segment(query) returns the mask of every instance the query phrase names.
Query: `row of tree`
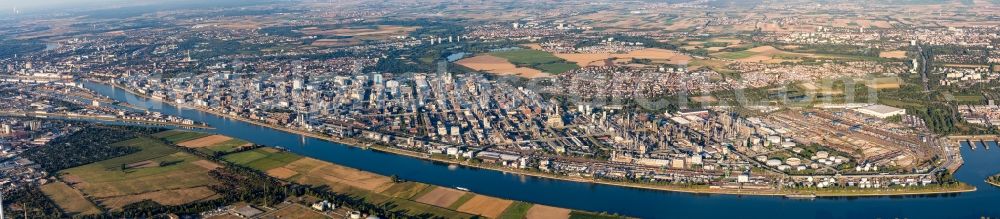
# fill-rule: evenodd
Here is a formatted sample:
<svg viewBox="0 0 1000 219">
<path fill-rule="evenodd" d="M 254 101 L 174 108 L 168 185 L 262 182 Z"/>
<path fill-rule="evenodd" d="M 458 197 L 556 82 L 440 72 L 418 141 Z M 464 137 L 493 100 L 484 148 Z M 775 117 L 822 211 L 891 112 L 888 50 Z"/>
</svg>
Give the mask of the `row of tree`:
<svg viewBox="0 0 1000 219">
<path fill-rule="evenodd" d="M 16 55 L 20 54 L 22 55 L 39 51 L 42 51 L 46 46 L 41 43 L 33 41 L 18 40 L 10 39 L 0 39 L 0 55 L 0 59 L 5 58 L 11 58 Z"/>
<path fill-rule="evenodd" d="M 995 184 L 1000 185 L 1000 174 L 996 174 L 998 175 L 994 175 L 987 178 L 987 181 L 992 183 Z"/>
<path fill-rule="evenodd" d="M 54 173 L 61 170 L 104 160 L 136 152 L 136 148 L 112 145 L 114 143 L 130 139 L 140 135 L 144 135 L 162 131 L 162 128 L 148 127 L 107 125 L 90 123 L 70 122 L 66 125 L 80 125 L 84 126 L 81 130 L 69 135 L 57 138 L 51 141 L 44 146 L 30 149 L 21 155 L 36 163 L 44 170 L 50 173 Z M 59 218 L 68 216 L 48 197 L 43 193 L 37 185 L 27 185 L 4 194 L 3 204 L 8 215 L 22 215 L 33 218 Z"/>
<path fill-rule="evenodd" d="M 67 216 L 52 200 L 43 193 L 37 185 L 28 185 L 3 194 L 3 206 L 4 214 L 9 217 L 38 218 L 63 218 Z"/>
<path fill-rule="evenodd" d="M 72 134 L 54 139 L 42 147 L 32 148 L 24 153 L 22 156 L 38 164 L 46 171 L 52 173 L 65 169 L 100 161 L 136 152 L 137 148 L 113 145 L 114 143 L 124 141 L 142 135 L 163 131 L 163 128 L 132 126 L 124 126 L 93 124 L 85 127 L 81 130 Z"/>
</svg>

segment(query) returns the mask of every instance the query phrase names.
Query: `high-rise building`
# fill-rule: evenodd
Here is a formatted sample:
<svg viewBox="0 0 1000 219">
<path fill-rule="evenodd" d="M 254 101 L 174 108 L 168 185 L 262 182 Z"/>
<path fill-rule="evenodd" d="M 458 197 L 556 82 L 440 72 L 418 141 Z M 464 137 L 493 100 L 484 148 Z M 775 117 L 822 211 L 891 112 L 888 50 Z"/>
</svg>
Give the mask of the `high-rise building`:
<svg viewBox="0 0 1000 219">
<path fill-rule="evenodd" d="M 27 126 L 28 126 L 29 130 L 34 131 L 40 130 L 41 128 L 41 121 L 34 120 L 36 121 L 30 121 L 26 122 Z"/>
<path fill-rule="evenodd" d="M 304 84 L 304 83 L 303 79 L 299 78 L 294 78 L 293 81 L 292 85 L 293 90 L 300 90 L 303 88 Z"/>
<path fill-rule="evenodd" d="M 378 73 L 373 73 L 372 78 L 374 84 L 377 85 L 381 85 L 383 82 L 383 78 L 382 74 Z"/>
<path fill-rule="evenodd" d="M 2 133 L 5 134 L 10 134 L 12 133 L 12 129 L 10 125 L 8 124 L 3 124 L 2 127 Z"/>
</svg>

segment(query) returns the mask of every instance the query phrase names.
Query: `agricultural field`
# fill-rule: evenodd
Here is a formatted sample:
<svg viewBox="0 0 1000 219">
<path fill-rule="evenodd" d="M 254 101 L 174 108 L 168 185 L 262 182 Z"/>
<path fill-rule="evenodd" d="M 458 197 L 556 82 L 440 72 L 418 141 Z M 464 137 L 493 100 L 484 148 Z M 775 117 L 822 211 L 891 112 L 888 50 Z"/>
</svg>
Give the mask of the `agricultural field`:
<svg viewBox="0 0 1000 219">
<path fill-rule="evenodd" d="M 280 151 L 273 148 L 259 148 L 254 150 L 228 155 L 223 157 L 224 160 L 237 164 L 264 171 L 270 170 L 274 168 L 281 167 L 293 162 L 302 158 L 301 156 L 290 153 Z"/>
<path fill-rule="evenodd" d="M 151 135 L 154 137 L 161 138 L 165 140 L 173 143 L 177 143 L 187 141 L 204 137 L 211 135 L 206 133 L 186 131 L 180 130 L 169 130 Z"/>
<path fill-rule="evenodd" d="M 694 102 L 703 103 L 711 103 L 718 102 L 718 99 L 712 96 L 705 95 L 707 96 L 700 96 L 690 97 L 689 99 Z"/>
<path fill-rule="evenodd" d="M 528 210 L 526 214 L 526 218 L 531 219 L 566 219 L 570 217 L 571 210 L 567 209 L 541 205 L 536 204 Z"/>
<path fill-rule="evenodd" d="M 319 213 L 314 210 L 304 206 L 296 204 L 291 204 L 286 207 L 280 209 L 276 211 L 268 213 L 268 216 L 261 218 L 285 218 L 308 219 L 320 219 L 331 218 L 327 216 Z"/>
<path fill-rule="evenodd" d="M 384 176 L 375 174 L 322 161 L 310 158 L 304 158 L 288 164 L 284 167 L 304 175 L 295 180 L 300 182 L 312 184 L 324 184 L 333 187 L 340 185 L 344 185 L 369 191 L 381 192 L 389 188 L 393 183 L 391 178 Z"/>
<path fill-rule="evenodd" d="M 297 155 L 271 148 L 259 148 L 253 150 L 231 154 L 223 157 L 224 160 L 240 165 L 266 172 L 270 176 L 308 185 L 328 187 L 333 192 L 343 193 L 362 198 L 370 202 L 379 204 L 390 203 L 396 206 L 396 210 L 403 210 L 412 215 L 428 213 L 448 218 L 467 218 L 473 215 L 447 209 L 448 205 L 437 207 L 411 200 L 412 197 L 422 195 L 424 190 L 435 187 L 426 184 L 411 182 L 396 183 L 389 177 L 367 172 Z"/>
<path fill-rule="evenodd" d="M 527 213 L 533 206 L 533 204 L 518 201 L 514 202 L 508 207 L 504 211 L 498 218 L 503 219 L 519 219 L 527 217 Z"/>
<path fill-rule="evenodd" d="M 207 173 L 223 166 L 201 158 L 166 143 L 166 138 L 174 137 L 179 147 L 202 148 L 234 140 L 228 137 L 212 135 L 195 135 L 188 132 L 162 132 L 153 137 L 141 137 L 116 143 L 111 146 L 136 148 L 138 152 L 60 171 L 57 175 L 60 180 L 43 186 L 42 191 L 68 213 L 81 215 L 101 213 L 102 207 L 118 212 L 128 205 L 148 200 L 161 205 L 174 206 L 223 198 L 210 187 L 223 184 Z M 349 195 L 374 204 L 389 206 L 393 209 L 411 215 L 432 215 L 448 218 L 470 218 L 476 215 L 489 218 L 523 218 L 531 215 L 547 218 L 564 218 L 559 215 L 569 215 L 568 210 L 563 214 L 562 208 L 549 208 L 416 182 L 396 181 L 392 178 L 301 156 L 273 148 L 258 148 L 253 150 L 229 154 L 222 157 L 227 162 L 264 171 L 269 175 L 289 181 L 326 188 L 330 191 Z M 267 217 L 325 218 L 325 216 L 300 205 L 279 207 Z"/>
<path fill-rule="evenodd" d="M 263 171 L 274 177 L 311 185 L 326 185 L 332 188 L 343 187 L 348 187 L 370 191 L 378 190 L 380 192 L 389 188 L 392 180 L 388 177 L 353 169 L 314 159 L 276 150 L 272 148 L 259 148 L 257 149 L 228 155 L 222 158 L 230 162 Z"/>
<path fill-rule="evenodd" d="M 886 60 L 885 58 L 854 55 L 822 54 L 816 53 L 794 52 L 785 51 L 771 46 L 760 46 L 745 50 L 730 52 L 720 52 L 709 54 L 713 57 L 733 60 L 741 62 L 779 63 L 786 62 L 799 62 L 806 58 L 817 59 L 824 59 L 850 61 L 882 61 Z"/>
<path fill-rule="evenodd" d="M 513 49 L 515 50 L 502 51 L 489 53 L 489 55 L 505 59 L 519 67 L 526 67 L 540 70 L 550 74 L 559 74 L 579 67 L 577 63 L 569 62 L 548 52 L 531 49 Z"/>
<path fill-rule="evenodd" d="M 807 94 L 819 95 L 830 96 L 837 96 L 842 95 L 845 91 L 842 84 L 836 85 L 838 84 L 819 82 L 804 82 L 797 85 L 800 90 Z"/>
<path fill-rule="evenodd" d="M 425 194 L 431 191 L 435 187 L 427 184 L 412 182 L 402 182 L 400 183 L 395 183 L 394 185 L 382 192 L 382 194 L 393 197 L 407 199 L 413 199 L 419 195 Z"/>
<path fill-rule="evenodd" d="M 560 62 L 565 60 L 555 56 L 550 53 L 543 51 L 531 49 L 514 49 L 512 50 L 493 52 L 489 54 L 506 59 L 511 62 L 517 64 L 528 65 L 546 63 Z"/>
<path fill-rule="evenodd" d="M 646 49 L 636 50 L 621 54 L 603 53 L 558 53 L 553 55 L 581 65 L 586 66 L 604 66 L 604 60 L 613 59 L 624 61 L 629 61 L 632 59 L 648 59 L 652 61 L 652 63 L 662 64 L 685 65 L 692 61 L 692 57 L 675 51 L 653 48 L 648 48 Z"/>
<path fill-rule="evenodd" d="M 883 77 L 881 78 L 874 78 L 866 81 L 865 84 L 868 87 L 875 89 L 898 89 L 902 86 L 903 82 L 900 78 L 896 77 Z"/>
<path fill-rule="evenodd" d="M 743 46 L 743 41 L 739 39 L 727 38 L 713 38 L 705 40 L 699 40 L 683 41 L 683 44 L 685 44 L 687 49 L 691 50 L 696 49 L 722 48 L 730 48 Z"/>
<path fill-rule="evenodd" d="M 300 156 L 270 148 L 260 148 L 253 150 L 227 155 L 223 159 L 234 163 L 264 171 L 271 176 L 303 184 L 326 187 L 335 192 L 349 194 L 376 203 L 391 203 L 398 210 L 404 210 L 415 214 L 429 213 L 449 218 L 465 218 L 477 215 L 492 218 L 498 218 L 504 215 L 528 215 L 531 204 L 517 204 L 513 201 L 480 195 L 455 189 L 435 186 L 416 182 L 393 182 L 391 178 L 310 158 Z M 541 207 L 533 213 L 542 217 L 554 215 L 570 215 L 568 210 L 563 214 L 561 208 L 549 208 Z M 512 206 L 517 208 L 508 211 Z"/>
<path fill-rule="evenodd" d="M 453 203 L 457 201 L 467 193 L 465 192 L 454 189 L 448 188 L 439 187 L 426 194 L 416 199 L 415 201 L 423 203 L 447 208 Z"/>
<path fill-rule="evenodd" d="M 524 67 L 519 67 L 513 64 L 506 59 L 490 55 L 480 55 L 478 56 L 462 59 L 455 63 L 478 71 L 483 71 L 500 75 L 515 75 L 526 78 L 531 78 L 550 77 L 551 75 L 536 69 Z"/>
<path fill-rule="evenodd" d="M 102 212 L 95 205 L 85 198 L 81 192 L 73 188 L 62 182 L 54 182 L 41 186 L 41 191 L 60 207 L 64 211 L 70 214 L 77 215 L 87 215 L 96 214 Z"/>
<path fill-rule="evenodd" d="M 208 200 L 217 198 L 217 194 L 211 189 L 204 186 L 197 187 L 176 189 L 156 191 L 134 195 L 115 197 L 109 198 L 102 200 L 102 204 L 113 209 L 121 209 L 123 206 L 145 200 L 153 200 L 162 205 L 180 205 L 190 203 L 195 201 Z"/>
<path fill-rule="evenodd" d="M 234 151 L 242 147 L 252 146 L 252 144 L 246 141 L 239 139 L 235 139 L 227 136 L 219 135 L 209 135 L 203 137 L 197 138 L 176 142 L 176 144 L 183 147 L 194 148 L 207 154 L 213 154 L 217 152 L 226 153 Z"/>
<path fill-rule="evenodd" d="M 69 185 L 97 201 L 97 204 L 116 210 L 125 205 L 148 199 L 164 205 L 179 205 L 215 197 L 215 192 L 207 187 L 217 183 L 208 173 L 211 169 L 205 167 L 205 162 L 210 162 L 173 148 L 156 139 L 146 138 L 137 138 L 115 144 L 118 146 L 127 146 L 141 149 L 141 151 L 132 154 L 60 171 L 57 176 Z"/>
<path fill-rule="evenodd" d="M 181 142 L 178 142 L 177 145 L 190 148 L 198 148 L 210 146 L 232 139 L 232 138 L 226 136 L 218 135 L 212 135 L 204 137 L 195 139 Z"/>
<path fill-rule="evenodd" d="M 728 62 L 723 60 L 715 59 L 692 59 L 689 63 L 689 68 L 693 70 L 699 68 L 705 67 L 720 73 L 725 74 L 731 75 L 737 73 L 736 71 L 728 68 Z"/>
<path fill-rule="evenodd" d="M 562 73 L 581 67 L 573 63 L 559 62 L 557 63 L 549 63 L 541 64 L 537 66 L 538 69 L 544 71 L 542 72 L 557 73 Z"/>
<path fill-rule="evenodd" d="M 476 195 L 463 204 L 457 209 L 462 212 L 467 212 L 473 214 L 480 215 L 491 218 L 498 218 L 514 201 L 500 199 L 486 196 Z"/>
<path fill-rule="evenodd" d="M 311 45 L 316 46 L 348 46 L 360 44 L 367 40 L 383 40 L 398 36 L 405 36 L 409 33 L 417 29 L 417 27 L 412 27 L 388 25 L 371 26 L 354 28 L 344 28 L 328 29 L 317 27 L 308 27 L 296 31 L 306 35 L 316 36 L 320 39 L 315 40 Z"/>
<path fill-rule="evenodd" d="M 905 51 L 901 51 L 895 50 L 897 51 L 883 51 L 879 53 L 879 57 L 886 58 L 892 58 L 903 59 L 907 58 L 907 52 Z"/>
<path fill-rule="evenodd" d="M 461 207 L 467 202 L 474 198 L 477 194 L 470 193 L 466 193 L 460 197 L 459 198 L 459 199 L 453 202 L 447 207 L 448 209 L 457 210 Z M 469 211 L 465 211 L 463 212 L 467 212 Z"/>
</svg>

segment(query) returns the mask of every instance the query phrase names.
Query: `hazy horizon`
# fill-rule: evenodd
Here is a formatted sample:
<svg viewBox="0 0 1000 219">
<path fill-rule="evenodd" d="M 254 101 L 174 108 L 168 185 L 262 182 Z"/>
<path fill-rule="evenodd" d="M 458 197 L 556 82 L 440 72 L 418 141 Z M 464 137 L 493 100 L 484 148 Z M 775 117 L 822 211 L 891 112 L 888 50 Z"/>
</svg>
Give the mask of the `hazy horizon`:
<svg viewBox="0 0 1000 219">
<path fill-rule="evenodd" d="M 23 12 L 28 12 L 47 9 L 62 9 L 71 7 L 92 6 L 100 5 L 105 7 L 107 3 L 118 3 L 127 2 L 131 0 L 44 0 L 30 1 L 8 0 L 0 0 L 0 5 L 3 5 L 3 11 L 13 11 L 14 7 Z"/>
<path fill-rule="evenodd" d="M 0 17 L 13 15 L 15 9 L 23 15 L 28 15 L 38 13 L 49 13 L 61 11 L 74 11 L 78 12 L 102 10 L 106 9 L 131 8 L 141 11 L 151 11 L 168 10 L 182 8 L 194 8 L 210 6 L 220 6 L 222 5 L 235 6 L 246 4 L 251 4 L 262 1 L 256 0 L 248 0 L 244 1 L 230 0 L 219 0 L 207 2 L 192 0 L 159 1 L 145 0 L 43 0 L 28 2 L 22 2 L 11 0 L 0 0 Z"/>
</svg>

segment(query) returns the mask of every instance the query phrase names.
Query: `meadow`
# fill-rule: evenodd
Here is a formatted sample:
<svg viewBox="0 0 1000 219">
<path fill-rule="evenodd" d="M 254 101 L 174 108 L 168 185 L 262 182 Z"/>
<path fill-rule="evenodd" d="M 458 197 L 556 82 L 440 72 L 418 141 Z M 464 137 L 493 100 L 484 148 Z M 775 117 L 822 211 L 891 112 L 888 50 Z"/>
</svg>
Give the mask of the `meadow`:
<svg viewBox="0 0 1000 219">
<path fill-rule="evenodd" d="M 195 162 L 208 162 L 191 154 L 183 152 L 166 144 L 157 139 L 142 137 L 114 144 L 118 146 L 125 146 L 139 148 L 139 152 L 64 170 L 58 173 L 59 177 L 72 187 L 97 200 L 98 204 L 113 209 L 119 209 L 125 205 L 148 199 L 164 205 L 179 205 L 209 198 L 216 194 L 208 186 L 217 183 L 208 173 L 209 169 Z"/>
<path fill-rule="evenodd" d="M 490 55 L 503 58 L 520 67 L 527 67 L 537 69 L 550 74 L 558 74 L 581 67 L 576 64 L 578 63 L 569 62 L 548 52 L 531 49 L 516 49 L 512 50 L 502 51 L 489 53 Z"/>
</svg>

